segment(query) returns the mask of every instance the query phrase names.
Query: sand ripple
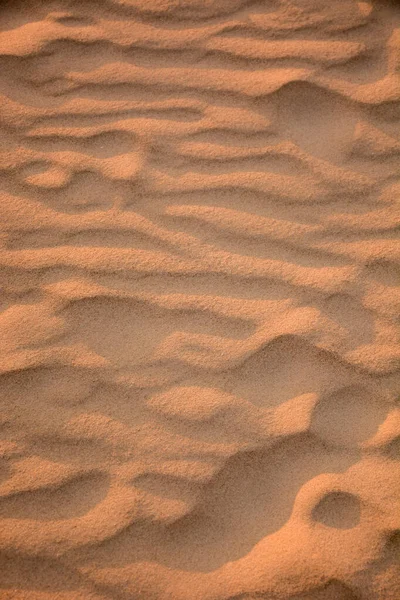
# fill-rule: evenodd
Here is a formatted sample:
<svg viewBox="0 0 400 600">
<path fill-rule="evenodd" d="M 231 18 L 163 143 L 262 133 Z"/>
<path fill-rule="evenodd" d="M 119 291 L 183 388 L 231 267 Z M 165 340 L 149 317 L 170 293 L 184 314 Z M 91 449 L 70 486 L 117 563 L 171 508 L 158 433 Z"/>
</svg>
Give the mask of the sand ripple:
<svg viewBox="0 0 400 600">
<path fill-rule="evenodd" d="M 0 597 L 12 600 L 99 600 L 109 598 L 156 600 L 392 600 L 400 597 L 399 392 L 400 347 L 399 308 L 400 11 L 394 2 L 341 0 L 110 0 L 41 2 L 14 0 L 0 6 L 0 339 Z"/>
</svg>

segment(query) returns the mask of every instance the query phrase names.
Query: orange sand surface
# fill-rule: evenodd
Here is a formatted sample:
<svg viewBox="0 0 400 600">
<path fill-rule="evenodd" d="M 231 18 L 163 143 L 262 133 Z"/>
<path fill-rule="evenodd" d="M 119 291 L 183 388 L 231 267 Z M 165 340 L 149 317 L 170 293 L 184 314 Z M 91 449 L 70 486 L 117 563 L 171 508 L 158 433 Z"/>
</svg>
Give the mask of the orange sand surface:
<svg viewBox="0 0 400 600">
<path fill-rule="evenodd" d="M 400 600 L 400 1 L 389 0 L 3 0 L 0 9 L 0 600 Z"/>
</svg>

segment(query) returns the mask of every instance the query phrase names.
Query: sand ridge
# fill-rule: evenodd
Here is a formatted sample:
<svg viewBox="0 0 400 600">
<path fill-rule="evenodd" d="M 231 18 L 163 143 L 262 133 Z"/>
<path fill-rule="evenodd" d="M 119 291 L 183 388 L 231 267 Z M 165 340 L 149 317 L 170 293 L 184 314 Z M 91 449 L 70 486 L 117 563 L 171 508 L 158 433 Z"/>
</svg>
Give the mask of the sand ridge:
<svg viewBox="0 0 400 600">
<path fill-rule="evenodd" d="M 9 0 L 0 5 L 0 594 L 5 600 L 391 600 L 400 599 L 400 406 L 399 250 L 400 60 L 400 7 L 390 0 L 87 0 Z"/>
</svg>

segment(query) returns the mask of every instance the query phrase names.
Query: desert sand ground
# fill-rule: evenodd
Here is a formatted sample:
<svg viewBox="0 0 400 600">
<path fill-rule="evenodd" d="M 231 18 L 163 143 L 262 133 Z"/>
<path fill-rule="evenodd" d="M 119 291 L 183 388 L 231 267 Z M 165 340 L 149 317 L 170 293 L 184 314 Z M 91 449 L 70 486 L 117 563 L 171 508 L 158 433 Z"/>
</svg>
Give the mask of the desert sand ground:
<svg viewBox="0 0 400 600">
<path fill-rule="evenodd" d="M 0 281 L 0 599 L 14 600 L 400 600 L 400 278 L 400 3 L 395 1 L 311 0 L 6 0 L 0 3 Z"/>
</svg>

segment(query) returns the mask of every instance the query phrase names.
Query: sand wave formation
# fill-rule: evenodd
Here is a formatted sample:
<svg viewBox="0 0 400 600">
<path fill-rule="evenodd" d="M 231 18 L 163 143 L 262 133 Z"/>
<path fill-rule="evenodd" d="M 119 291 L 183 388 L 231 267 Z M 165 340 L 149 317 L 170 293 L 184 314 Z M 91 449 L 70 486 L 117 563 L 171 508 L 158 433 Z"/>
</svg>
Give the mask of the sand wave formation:
<svg viewBox="0 0 400 600">
<path fill-rule="evenodd" d="M 400 208 L 400 8 L 395 2 L 342 0 L 49 0 L 10 0 L 0 5 L 0 341 L 0 597 L 12 600 L 390 600 L 400 599 L 400 409 L 399 244 Z"/>
</svg>

